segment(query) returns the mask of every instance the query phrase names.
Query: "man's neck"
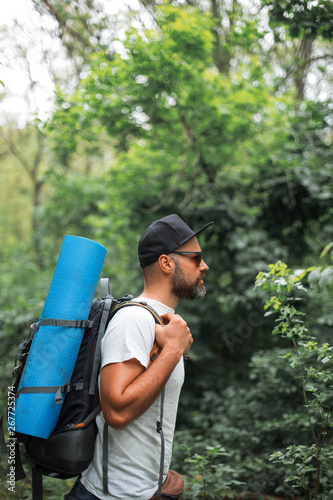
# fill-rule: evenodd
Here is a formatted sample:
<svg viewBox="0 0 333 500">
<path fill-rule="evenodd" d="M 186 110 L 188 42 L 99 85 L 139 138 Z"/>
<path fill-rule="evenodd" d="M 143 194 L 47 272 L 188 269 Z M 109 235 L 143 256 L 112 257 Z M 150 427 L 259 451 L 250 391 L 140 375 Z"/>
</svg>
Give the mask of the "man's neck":
<svg viewBox="0 0 333 500">
<path fill-rule="evenodd" d="M 179 303 L 179 299 L 176 297 L 161 290 L 156 291 L 148 289 L 144 289 L 142 293 L 139 297 L 144 299 L 145 298 L 155 300 L 162 303 L 167 306 L 174 310 L 175 310 Z"/>
</svg>

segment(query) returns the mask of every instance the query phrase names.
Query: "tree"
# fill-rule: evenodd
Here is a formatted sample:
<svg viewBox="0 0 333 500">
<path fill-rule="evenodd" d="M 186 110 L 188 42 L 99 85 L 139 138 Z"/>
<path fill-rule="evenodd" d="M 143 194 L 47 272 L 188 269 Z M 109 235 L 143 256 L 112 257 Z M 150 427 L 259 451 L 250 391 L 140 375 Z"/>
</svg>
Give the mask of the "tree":
<svg viewBox="0 0 333 500">
<path fill-rule="evenodd" d="M 193 222 L 216 219 L 214 248 L 215 262 L 220 255 L 228 264 L 228 271 L 218 269 L 213 279 L 216 297 L 237 291 L 239 295 L 250 284 L 258 259 L 266 261 L 268 254 L 278 255 L 290 251 L 290 237 L 295 238 L 292 253 L 295 259 L 302 252 L 314 220 L 324 216 L 328 209 L 327 194 L 316 196 L 327 182 L 330 170 L 309 182 L 309 172 L 314 172 L 322 158 L 327 158 L 329 144 L 325 144 L 325 122 L 328 110 L 326 106 L 310 106 L 292 118 L 295 111 L 290 95 L 275 97 L 274 87 L 266 83 L 258 54 L 245 64 L 239 63 L 230 75 L 222 77 L 215 67 L 213 54 L 214 40 L 211 30 L 213 19 L 195 9 L 165 6 L 156 10 L 157 27 L 142 33 L 130 26 L 124 45 L 126 56 L 115 56 L 112 62 L 97 55 L 86 78 L 74 95 L 59 95 L 58 108 L 51 126 L 60 161 L 63 155 L 70 158 L 81 139 L 97 142 L 102 130 L 106 130 L 118 153 L 106 181 L 110 195 L 110 214 L 114 206 L 128 217 L 133 228 L 151 219 L 151 212 L 157 216 L 167 210 L 179 211 Z M 225 322 L 225 338 L 232 327 L 234 310 L 226 296 L 220 310 L 231 319 Z M 243 298 L 237 308 L 243 318 L 249 316 L 251 305 Z M 222 350 L 221 327 L 213 322 L 211 332 L 216 331 L 216 350 Z M 65 138 L 71 136 L 71 141 L 66 143 Z M 105 218 L 106 229 L 110 225 Z"/>
<path fill-rule="evenodd" d="M 26 22 L 19 23 L 14 20 L 11 25 L 2 27 L 1 40 L 4 50 L 3 60 L 9 69 L 20 68 L 22 77 L 26 84 L 21 100 L 20 112 L 16 116 L 3 113 L 3 124 L 0 135 L 0 155 L 10 163 L 14 159 L 15 169 L 21 170 L 27 177 L 31 185 L 31 199 L 27 209 L 21 217 L 31 213 L 30 234 L 32 236 L 32 247 L 40 267 L 44 265 L 45 254 L 39 225 L 42 194 L 46 194 L 45 187 L 49 187 L 54 177 L 47 172 L 57 171 L 48 150 L 48 140 L 44 130 L 46 104 L 43 98 L 45 93 L 44 85 L 63 85 L 73 89 L 78 82 L 83 67 L 92 52 L 93 44 L 102 46 L 101 33 L 104 26 L 101 11 L 90 2 L 66 3 L 60 2 L 59 6 L 53 3 L 37 1 L 33 3 L 41 16 L 35 18 L 35 24 Z M 64 164 L 61 169 L 62 176 L 72 167 L 82 173 L 82 162 L 87 173 L 96 155 L 96 148 L 90 149 L 86 146 L 85 157 L 82 161 L 74 162 L 70 165 Z M 2 102 L 4 106 L 13 98 L 9 87 L 3 87 Z M 62 44 L 54 44 L 55 33 L 60 36 Z M 56 22 L 50 22 L 49 8 Z M 64 47 L 68 55 L 65 60 Z M 44 45 L 39 44 L 42 36 Z M 94 21 L 91 17 L 95 11 Z M 40 80 L 40 73 L 44 75 Z"/>
<path fill-rule="evenodd" d="M 44 182 L 42 169 L 44 142 L 43 132 L 33 125 L 29 125 L 24 129 L 20 129 L 7 126 L 2 128 L 0 136 L 3 156 L 11 154 L 17 161 L 17 162 L 25 172 L 30 180 L 32 187 L 33 212 L 32 215 L 32 231 L 37 230 L 36 212 L 41 202 L 41 192 Z"/>
<path fill-rule="evenodd" d="M 306 80 L 311 64 L 318 62 L 322 65 L 328 60 L 332 62 L 333 54 L 330 46 L 326 47 L 321 43 L 322 48 L 315 45 L 322 40 L 333 41 L 333 27 L 332 23 L 333 9 L 332 3 L 328 0 L 322 0 L 319 2 L 309 2 L 302 0 L 287 0 L 282 2 L 274 0 L 263 0 L 263 6 L 267 6 L 269 10 L 270 25 L 274 32 L 277 42 L 282 40 L 285 47 L 284 36 L 284 28 L 291 38 L 296 40 L 295 52 L 292 63 L 287 71 L 287 76 L 292 75 L 297 89 L 296 96 L 299 101 L 304 100 Z"/>
<path fill-rule="evenodd" d="M 32 0 L 37 11 L 43 16 L 52 18 L 55 22 L 55 27 L 53 30 L 53 36 L 58 37 L 66 51 L 68 59 L 74 64 L 77 76 L 79 75 L 89 59 L 91 55 L 97 51 L 106 51 L 112 39 L 113 34 L 109 19 L 105 13 L 104 9 L 98 0 L 54 1 L 50 2 L 47 0 Z"/>
</svg>

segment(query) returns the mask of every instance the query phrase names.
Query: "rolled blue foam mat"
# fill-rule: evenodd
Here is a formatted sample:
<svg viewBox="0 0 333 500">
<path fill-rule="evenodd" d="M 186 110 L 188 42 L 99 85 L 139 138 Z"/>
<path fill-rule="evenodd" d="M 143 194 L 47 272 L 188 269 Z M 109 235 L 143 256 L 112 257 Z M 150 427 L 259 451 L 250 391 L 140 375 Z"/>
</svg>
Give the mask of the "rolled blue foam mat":
<svg viewBox="0 0 333 500">
<path fill-rule="evenodd" d="M 60 253 L 52 280 L 39 321 L 46 319 L 87 320 L 102 269 L 107 250 L 97 242 L 81 237 L 66 235 Z M 78 328 L 55 326 L 41 326 L 35 334 L 21 379 L 18 390 L 28 387 L 60 387 L 70 382 L 76 359 L 84 332 L 84 328 Z M 54 429 L 61 410 L 62 404 L 56 404 L 55 393 L 40 393 L 18 395 L 16 402 L 15 421 L 15 431 L 42 438 L 48 438 Z"/>
</svg>

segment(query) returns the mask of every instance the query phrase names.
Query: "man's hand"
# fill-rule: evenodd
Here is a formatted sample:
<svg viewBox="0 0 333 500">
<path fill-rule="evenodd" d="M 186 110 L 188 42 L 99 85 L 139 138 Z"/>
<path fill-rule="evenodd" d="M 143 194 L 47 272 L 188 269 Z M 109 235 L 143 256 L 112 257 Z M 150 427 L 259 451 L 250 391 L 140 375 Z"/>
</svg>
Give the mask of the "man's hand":
<svg viewBox="0 0 333 500">
<path fill-rule="evenodd" d="M 171 313 L 167 313 L 161 316 L 165 324 L 164 326 L 156 325 L 155 330 L 156 342 L 162 349 L 166 348 L 179 351 L 181 355 L 185 356 L 189 350 L 193 342 L 193 338 L 186 322 L 179 315 Z"/>
</svg>

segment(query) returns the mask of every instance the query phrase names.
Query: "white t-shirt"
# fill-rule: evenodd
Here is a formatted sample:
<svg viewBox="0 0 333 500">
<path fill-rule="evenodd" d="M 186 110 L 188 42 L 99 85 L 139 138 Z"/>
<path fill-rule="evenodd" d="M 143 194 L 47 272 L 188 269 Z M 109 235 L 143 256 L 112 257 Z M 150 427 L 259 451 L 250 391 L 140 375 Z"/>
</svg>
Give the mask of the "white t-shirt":
<svg viewBox="0 0 333 500">
<path fill-rule="evenodd" d="M 148 500 L 155 494 L 158 485 L 160 464 L 161 439 L 156 430 L 156 422 L 160 420 L 160 396 L 148 410 L 123 430 L 118 430 L 108 427 L 109 450 L 108 467 L 108 477 L 109 495 L 103 494 L 103 482 L 102 463 L 103 443 L 102 443 L 104 420 L 101 412 L 96 419 L 98 430 L 93 461 L 82 475 L 81 481 L 88 490 L 102 500 L 118 499 L 127 500 Z M 155 321 L 150 312 L 139 306 L 129 306 L 117 312 L 109 325 L 101 344 L 102 356 L 102 367 L 110 363 L 121 362 L 135 358 L 147 369 L 149 362 L 149 357 L 155 338 Z M 184 363 L 182 357 L 167 382 L 165 389 L 163 429 L 165 444 L 164 477 L 168 472 L 171 460 L 173 439 L 180 391 L 184 380 Z M 145 298 L 136 300 L 147 303 L 160 315 L 169 312 L 175 312 L 170 308 L 157 301 Z"/>
</svg>

